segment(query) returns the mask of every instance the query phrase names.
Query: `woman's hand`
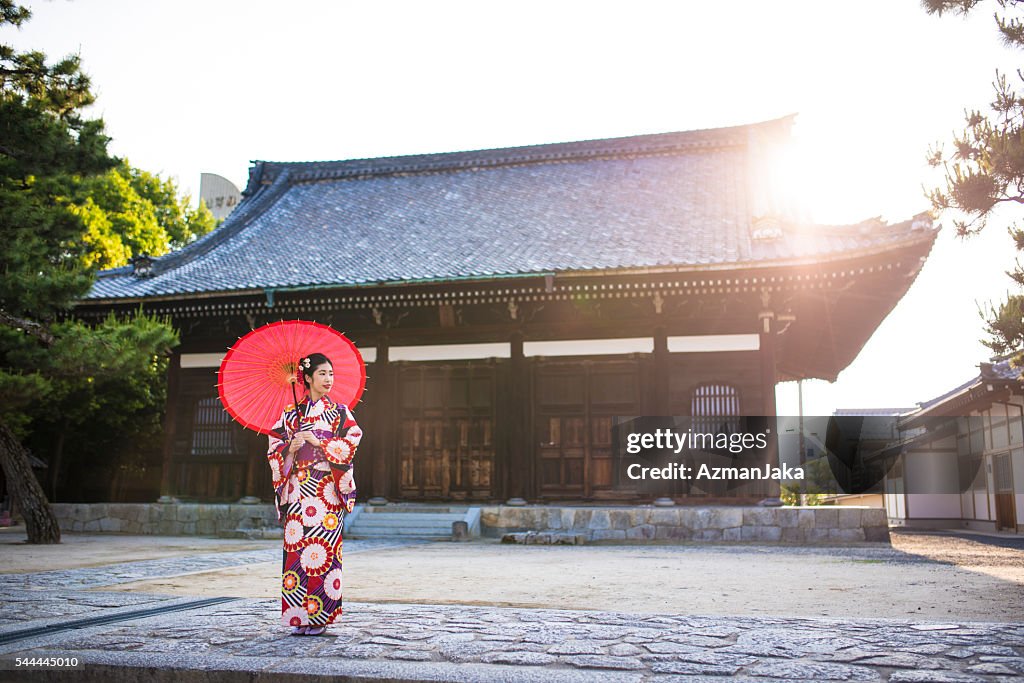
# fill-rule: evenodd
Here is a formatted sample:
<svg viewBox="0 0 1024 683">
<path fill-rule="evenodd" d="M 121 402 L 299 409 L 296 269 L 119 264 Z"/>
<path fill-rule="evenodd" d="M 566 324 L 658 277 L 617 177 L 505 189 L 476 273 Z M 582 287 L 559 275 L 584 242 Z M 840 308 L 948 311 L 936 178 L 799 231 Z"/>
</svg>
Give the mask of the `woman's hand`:
<svg viewBox="0 0 1024 683">
<path fill-rule="evenodd" d="M 305 438 L 300 435 L 304 432 L 297 432 L 290 441 L 288 451 L 288 456 L 294 455 L 301 447 L 306 440 Z"/>
<path fill-rule="evenodd" d="M 295 433 L 294 437 L 301 439 L 300 443 L 305 442 L 315 446 L 319 447 L 321 444 L 320 440 L 314 436 L 312 432 L 307 430 L 303 430 Z"/>
</svg>

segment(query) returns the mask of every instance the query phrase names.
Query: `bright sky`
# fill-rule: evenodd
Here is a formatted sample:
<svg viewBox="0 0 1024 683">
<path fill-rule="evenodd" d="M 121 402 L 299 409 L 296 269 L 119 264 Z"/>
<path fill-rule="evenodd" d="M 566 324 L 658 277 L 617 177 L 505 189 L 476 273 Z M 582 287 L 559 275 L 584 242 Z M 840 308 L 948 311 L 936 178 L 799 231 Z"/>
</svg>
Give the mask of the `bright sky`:
<svg viewBox="0 0 1024 683">
<path fill-rule="evenodd" d="M 940 182 L 924 161 L 928 148 L 961 128 L 964 107 L 986 108 L 996 67 L 1012 74 L 1022 56 L 1002 47 L 987 6 L 968 19 L 928 17 L 916 0 L 869 0 L 828 4 L 819 0 L 703 2 L 439 2 L 304 2 L 286 6 L 264 1 L 58 0 L 27 3 L 35 15 L 20 32 L 4 31 L 3 40 L 56 57 L 78 52 L 99 96 L 95 110 L 106 122 L 114 153 L 145 169 L 176 177 L 181 188 L 197 196 L 200 172 L 219 173 L 244 188 L 249 160 L 324 160 L 463 150 L 674 131 L 749 123 L 797 113 L 796 153 L 801 171 L 792 181 L 805 213 L 820 223 L 850 223 L 877 215 L 896 223 L 928 208 L 922 187 Z M 805 413 L 829 415 L 834 408 L 912 406 L 971 378 L 988 355 L 976 304 L 1001 299 L 1013 284 L 1005 274 L 1016 256 L 1002 223 L 993 223 L 983 236 L 961 243 L 947 219 L 935 249 L 910 291 L 836 383 L 804 383 Z M 779 385 L 779 413 L 796 414 L 795 384 Z"/>
</svg>

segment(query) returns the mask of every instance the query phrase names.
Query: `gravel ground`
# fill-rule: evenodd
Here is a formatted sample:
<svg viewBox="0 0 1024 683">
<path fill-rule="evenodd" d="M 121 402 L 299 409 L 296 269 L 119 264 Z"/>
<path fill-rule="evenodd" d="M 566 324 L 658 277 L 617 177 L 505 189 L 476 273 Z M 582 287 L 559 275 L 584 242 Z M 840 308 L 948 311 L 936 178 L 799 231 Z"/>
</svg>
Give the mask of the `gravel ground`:
<svg viewBox="0 0 1024 683">
<path fill-rule="evenodd" d="M 465 544 L 433 543 L 354 554 L 345 565 L 345 598 L 360 602 L 507 606 L 511 607 L 604 610 L 637 613 L 712 614 L 740 616 L 789 615 L 806 617 L 948 619 L 1019 622 L 1024 601 L 1024 552 L 959 537 L 896 532 L 891 547 L 879 544 L 845 547 L 822 547 L 734 544 L 542 546 L 503 545 L 489 539 Z M 278 596 L 279 564 L 275 561 L 121 584 L 117 589 L 183 595 L 257 597 Z"/>
</svg>

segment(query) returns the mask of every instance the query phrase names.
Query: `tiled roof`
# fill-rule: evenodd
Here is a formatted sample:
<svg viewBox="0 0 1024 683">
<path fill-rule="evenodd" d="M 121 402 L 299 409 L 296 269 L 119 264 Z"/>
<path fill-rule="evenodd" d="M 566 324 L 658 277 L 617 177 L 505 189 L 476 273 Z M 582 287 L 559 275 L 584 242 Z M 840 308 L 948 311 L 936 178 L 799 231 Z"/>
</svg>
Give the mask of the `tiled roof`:
<svg viewBox="0 0 1024 683">
<path fill-rule="evenodd" d="M 982 384 L 987 381 L 1024 383 L 1019 369 L 1012 367 L 1009 359 L 1004 359 L 997 362 L 981 364 L 979 374 L 975 377 L 952 389 L 932 399 L 919 403 L 916 412 L 924 412 Z"/>
<path fill-rule="evenodd" d="M 868 408 L 864 409 L 853 408 L 849 409 L 836 409 L 833 413 L 834 416 L 853 416 L 876 417 L 892 417 L 902 415 L 916 410 L 916 408 Z"/>
<path fill-rule="evenodd" d="M 255 162 L 244 199 L 219 229 L 177 252 L 155 260 L 151 276 L 137 277 L 129 266 L 102 272 L 87 299 L 112 300 L 311 286 L 356 286 L 368 284 L 511 277 L 530 274 L 643 269 L 719 269 L 837 258 L 863 251 L 883 251 L 910 242 L 935 239 L 929 224 L 908 221 L 891 227 L 876 221 L 852 226 L 785 228 L 776 239 L 754 239 L 751 228 L 749 141 L 790 122 L 786 120 L 737 127 L 516 148 L 349 161 L 300 163 Z"/>
</svg>

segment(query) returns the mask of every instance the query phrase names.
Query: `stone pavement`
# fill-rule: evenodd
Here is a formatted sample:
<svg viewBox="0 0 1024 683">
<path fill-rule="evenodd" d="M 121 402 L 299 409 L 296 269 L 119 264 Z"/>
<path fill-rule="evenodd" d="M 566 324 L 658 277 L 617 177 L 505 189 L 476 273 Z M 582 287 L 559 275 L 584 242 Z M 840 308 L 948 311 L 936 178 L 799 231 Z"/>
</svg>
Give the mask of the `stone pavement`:
<svg viewBox="0 0 1024 683">
<path fill-rule="evenodd" d="M 602 681 L 621 682 L 720 681 L 725 677 L 767 683 L 773 681 L 1000 681 L 1024 678 L 1024 625 L 789 618 L 712 617 L 482 607 L 348 603 L 343 622 L 321 637 L 289 637 L 279 625 L 276 601 L 241 599 L 210 607 L 100 627 L 46 634 L 0 647 L 0 661 L 16 656 L 77 656 L 87 665 L 84 671 L 24 673 L 20 680 L 284 681 L 309 679 L 303 676 L 316 673 L 334 680 L 484 681 Z"/>
<path fill-rule="evenodd" d="M 113 590 L 119 583 L 276 559 L 276 549 L 222 553 L 0 576 L 0 681 L 398 681 L 568 681 L 650 682 L 739 680 L 744 681 L 1024 681 L 1024 624 L 848 619 L 645 615 L 594 611 L 346 602 L 346 615 L 323 637 L 293 637 L 279 624 L 278 602 L 272 599 L 226 599 L 218 604 L 200 603 L 194 599 Z M 14 656 L 79 657 L 84 669 L 12 671 Z M 396 544 L 346 540 L 346 552 L 368 552 Z"/>
</svg>

